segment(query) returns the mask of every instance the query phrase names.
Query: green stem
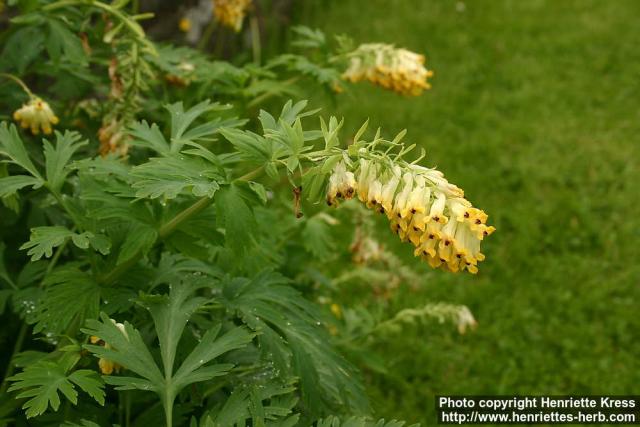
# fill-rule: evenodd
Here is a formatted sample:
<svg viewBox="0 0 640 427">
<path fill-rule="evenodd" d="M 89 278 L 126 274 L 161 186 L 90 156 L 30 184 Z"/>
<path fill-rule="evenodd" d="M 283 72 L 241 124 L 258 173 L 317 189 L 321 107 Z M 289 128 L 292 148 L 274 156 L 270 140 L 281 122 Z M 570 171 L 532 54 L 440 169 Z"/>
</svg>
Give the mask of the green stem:
<svg viewBox="0 0 640 427">
<path fill-rule="evenodd" d="M 216 19 L 211 19 L 211 20 L 205 29 L 197 45 L 197 49 L 201 51 L 206 50 L 207 46 L 216 27 Z"/>
<path fill-rule="evenodd" d="M 172 421 L 173 403 L 174 399 L 172 395 L 167 391 L 165 390 L 164 396 L 163 403 L 165 414 L 166 423 L 166 427 L 172 427 Z"/>
<path fill-rule="evenodd" d="M 9 358 L 9 362 L 2 384 L 0 387 L 0 395 L 4 392 L 8 384 L 7 379 L 13 374 L 14 368 L 13 360 L 16 354 L 20 352 L 24 341 L 28 326 L 26 322 L 23 322 L 18 334 L 11 357 Z M 64 243 L 57 248 L 47 268 L 44 276 L 37 287 L 41 288 L 44 284 L 44 280 L 50 273 L 57 263 L 69 240 L 67 238 Z"/>
<path fill-rule="evenodd" d="M 264 171 L 264 166 L 260 166 L 260 167 L 249 172 L 233 180 L 236 181 L 249 181 L 258 176 Z"/>
<path fill-rule="evenodd" d="M 276 92 L 270 91 L 272 92 L 267 92 L 255 98 L 247 104 L 248 108 L 253 108 L 259 105 L 270 98 L 276 95 Z M 300 80 L 300 76 L 296 76 L 289 79 L 282 83 L 285 86 L 291 85 Z"/>
<path fill-rule="evenodd" d="M 25 338 L 28 327 L 27 323 L 23 322 L 21 327 L 18 333 L 18 336 L 14 345 L 13 351 L 11 356 L 9 359 L 9 363 L 2 383 L 0 386 L 0 395 L 3 395 L 8 385 L 8 378 L 11 377 L 14 371 L 14 367 L 13 360 L 16 354 L 20 352 Z"/>
<path fill-rule="evenodd" d="M 257 16 L 252 16 L 250 20 L 250 28 L 252 43 L 253 60 L 256 65 L 260 65 L 261 59 L 261 46 L 260 33 Z"/>
<path fill-rule="evenodd" d="M 160 227 L 159 234 L 159 238 L 163 239 L 169 236 L 180 224 L 201 211 L 209 205 L 212 201 L 212 199 L 208 197 L 203 197 L 187 208 L 179 213 L 171 220 Z M 138 251 L 135 255 L 118 265 L 109 273 L 98 278 L 98 283 L 103 284 L 111 284 L 116 280 L 124 273 L 133 266 L 141 259 L 143 255 L 142 251 Z"/>
<path fill-rule="evenodd" d="M 130 427 L 131 423 L 131 392 L 125 391 L 125 427 Z"/>
<path fill-rule="evenodd" d="M 144 30 L 139 24 L 117 9 L 108 4 L 93 0 L 60 0 L 42 7 L 42 11 L 51 11 L 70 6 L 80 6 L 84 5 L 88 6 L 92 6 L 102 10 L 110 14 L 119 20 L 137 37 L 144 42 L 145 36 Z M 145 43 L 149 47 L 153 48 L 151 44 Z"/>
<path fill-rule="evenodd" d="M 199 213 L 211 204 L 214 199 L 204 196 L 188 207 L 179 213 L 172 219 L 160 227 L 157 241 L 164 239 L 174 232 L 179 225 L 193 216 Z M 134 266 L 143 256 L 142 251 L 138 251 L 135 255 L 117 266 L 109 273 L 98 278 L 98 284 L 111 284 L 116 280 L 130 268 Z M 234 180 L 235 181 L 247 181 L 254 178 L 262 173 L 263 168 L 262 166 Z"/>
<path fill-rule="evenodd" d="M 27 94 L 30 98 L 35 98 L 35 96 L 21 79 L 11 74 L 7 73 L 0 73 L 0 77 L 4 77 L 13 81 L 19 85 Z"/>
<path fill-rule="evenodd" d="M 62 253 L 70 240 L 70 238 L 67 238 L 56 250 L 48 266 L 44 276 L 46 278 L 51 272 L 57 263 Z M 44 278 L 38 286 L 42 287 L 44 283 Z M 74 231 L 74 229 L 71 230 Z"/>
<path fill-rule="evenodd" d="M 45 186 L 49 191 L 52 195 L 56 201 L 63 209 L 67 213 L 74 223 L 76 228 L 83 231 L 83 227 L 81 227 L 81 222 L 78 217 L 76 217 L 75 213 L 70 209 L 64 200 L 61 194 L 50 186 L 47 182 Z"/>
<path fill-rule="evenodd" d="M 98 284 L 110 284 L 116 280 L 124 273 L 130 268 L 134 266 L 142 257 L 142 253 L 143 252 L 139 251 L 130 258 L 118 265 L 109 273 L 98 278 Z"/>
<path fill-rule="evenodd" d="M 178 225 L 192 216 L 200 212 L 207 207 L 211 203 L 213 199 L 205 196 L 200 199 L 196 202 L 178 214 L 170 221 L 166 223 L 160 228 L 159 233 L 159 237 L 162 239 L 166 237 L 172 233 Z"/>
</svg>

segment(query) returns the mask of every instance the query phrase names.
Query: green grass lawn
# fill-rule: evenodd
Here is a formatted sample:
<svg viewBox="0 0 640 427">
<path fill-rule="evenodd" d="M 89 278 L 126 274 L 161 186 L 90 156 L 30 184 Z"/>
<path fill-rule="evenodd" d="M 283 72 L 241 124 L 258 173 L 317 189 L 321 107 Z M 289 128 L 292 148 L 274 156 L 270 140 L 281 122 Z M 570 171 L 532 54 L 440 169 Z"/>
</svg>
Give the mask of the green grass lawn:
<svg viewBox="0 0 640 427">
<path fill-rule="evenodd" d="M 417 98 L 405 98 L 362 84 L 342 97 L 337 109 L 353 130 L 368 116 L 373 124 L 383 126 L 389 136 L 407 127 L 408 139 L 428 149 L 427 164 L 439 166 L 451 181 L 464 188 L 469 199 L 490 214 L 490 221 L 499 229 L 483 246 L 487 257 L 478 276 L 437 273 L 418 293 L 399 296 L 398 308 L 439 300 L 469 305 L 480 323 L 477 331 L 463 336 L 448 327 L 414 328 L 380 345 L 379 351 L 389 360 L 391 375 L 369 377 L 371 396 L 379 415 L 433 425 L 434 394 L 640 394 L 640 384 L 640 137 L 640 1 L 536 0 L 430 1 L 422 0 L 342 0 L 323 3 L 305 23 L 333 34 L 348 33 L 358 42 L 385 41 L 426 54 L 429 68 L 436 70 L 432 90 Z"/>
</svg>

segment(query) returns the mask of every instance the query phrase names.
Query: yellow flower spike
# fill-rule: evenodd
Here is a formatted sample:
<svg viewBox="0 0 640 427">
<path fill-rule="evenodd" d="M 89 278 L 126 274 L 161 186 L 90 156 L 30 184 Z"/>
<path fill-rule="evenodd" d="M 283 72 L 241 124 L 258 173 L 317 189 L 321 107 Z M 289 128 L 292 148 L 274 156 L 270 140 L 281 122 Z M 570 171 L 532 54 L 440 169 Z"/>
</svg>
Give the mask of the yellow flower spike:
<svg viewBox="0 0 640 427">
<path fill-rule="evenodd" d="M 404 242 L 410 242 L 415 246 L 414 254 L 428 262 L 430 266 L 452 272 L 467 271 L 473 274 L 477 273 L 477 263 L 485 259 L 480 250 L 480 244 L 484 237 L 495 231 L 495 227 L 486 225 L 487 215 L 482 211 L 473 207 L 464 197 L 464 191 L 447 181 L 441 172 L 416 165 L 398 164 L 388 159 L 383 160 L 360 159 L 357 172 L 353 173 L 347 170 L 347 165 L 342 162 L 335 166 L 329 180 L 327 199 L 337 204 L 341 199 L 347 199 L 355 196 L 369 208 L 386 214 L 392 231 Z"/>
<path fill-rule="evenodd" d="M 214 5 L 214 15 L 217 21 L 223 25 L 232 29 L 237 32 L 241 30 L 243 21 L 251 4 L 251 0 L 215 0 Z"/>
<path fill-rule="evenodd" d="M 37 97 L 33 97 L 30 101 L 14 112 L 13 116 L 14 120 L 20 122 L 20 126 L 25 129 L 29 129 L 33 135 L 38 135 L 41 131 L 47 135 L 52 133 L 52 125 L 58 124 L 59 120 L 58 117 L 56 117 L 48 103 Z"/>
<path fill-rule="evenodd" d="M 352 82 L 367 80 L 372 83 L 394 91 L 402 95 L 417 96 L 430 87 L 427 79 L 434 74 L 424 67 L 425 57 L 405 49 L 396 48 L 389 44 L 373 44 L 362 44 L 355 50 L 347 55 L 349 60 L 349 65 L 343 74 L 343 79 Z"/>
</svg>

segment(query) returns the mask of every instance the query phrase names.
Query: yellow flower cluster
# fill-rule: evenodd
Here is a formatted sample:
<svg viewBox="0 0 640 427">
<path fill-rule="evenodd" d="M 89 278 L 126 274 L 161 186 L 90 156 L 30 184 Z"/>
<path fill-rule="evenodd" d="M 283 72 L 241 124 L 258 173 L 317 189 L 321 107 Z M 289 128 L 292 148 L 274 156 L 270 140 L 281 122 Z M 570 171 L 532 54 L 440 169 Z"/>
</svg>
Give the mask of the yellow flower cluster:
<svg viewBox="0 0 640 427">
<path fill-rule="evenodd" d="M 354 51 L 348 54 L 350 60 L 348 69 L 343 74 L 343 78 L 351 82 L 367 80 L 375 84 L 394 91 L 403 95 L 418 96 L 425 90 L 431 87 L 427 79 L 433 76 L 433 71 L 427 70 L 424 66 L 425 60 L 424 56 L 405 49 L 396 48 L 391 45 L 383 44 L 362 44 Z"/>
<path fill-rule="evenodd" d="M 478 271 L 477 264 L 485 258 L 480 251 L 480 244 L 484 237 L 494 232 L 496 228 L 486 225 L 487 214 L 471 205 L 464 197 L 463 191 L 446 180 L 441 172 L 416 165 L 385 167 L 380 163 L 372 160 L 360 159 L 357 180 L 352 172 L 347 171 L 346 165 L 342 162 L 337 164 L 330 178 L 327 196 L 327 205 L 337 206 L 339 199 L 350 199 L 356 195 L 369 208 L 387 215 L 392 229 L 402 240 L 411 242 L 415 248 L 414 254 L 423 258 L 434 268 L 440 267 L 453 272 L 466 270 L 474 274 Z"/>
<path fill-rule="evenodd" d="M 251 4 L 251 0 L 214 0 L 214 14 L 217 21 L 226 26 L 233 29 L 234 31 L 239 32 L 242 27 L 243 21 L 248 9 Z"/>
<path fill-rule="evenodd" d="M 54 114 L 48 103 L 37 97 L 33 97 L 28 103 L 23 105 L 20 109 L 16 110 L 13 115 L 14 120 L 19 121 L 22 128 L 30 128 L 32 135 L 38 135 L 42 129 L 42 132 L 47 135 L 52 134 L 52 125 L 58 124 L 59 120 L 58 117 Z"/>
<path fill-rule="evenodd" d="M 99 358 L 98 365 L 101 373 L 107 375 L 111 375 L 114 371 L 119 372 L 122 367 L 116 363 L 107 359 Z M 93 344 L 98 344 L 103 346 L 107 349 L 112 348 L 109 344 L 103 341 L 99 338 L 95 336 L 91 336 L 89 341 Z M 115 326 L 128 338 L 128 335 L 125 329 L 124 324 L 120 323 L 116 323 L 115 320 L 111 319 Z"/>
</svg>

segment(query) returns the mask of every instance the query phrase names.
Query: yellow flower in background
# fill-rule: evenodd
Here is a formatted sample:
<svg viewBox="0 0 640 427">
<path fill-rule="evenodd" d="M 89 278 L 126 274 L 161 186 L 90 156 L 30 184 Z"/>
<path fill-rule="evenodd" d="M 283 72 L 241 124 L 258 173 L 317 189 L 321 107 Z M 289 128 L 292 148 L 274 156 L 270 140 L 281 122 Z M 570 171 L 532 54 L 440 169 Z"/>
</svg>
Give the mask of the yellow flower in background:
<svg viewBox="0 0 640 427">
<path fill-rule="evenodd" d="M 104 121 L 102 126 L 98 131 L 98 138 L 100 143 L 100 147 L 99 151 L 102 156 L 105 156 L 111 153 L 115 153 L 123 156 L 127 154 L 128 150 L 128 144 L 125 142 L 127 137 L 123 123 L 121 121 L 114 119 Z"/>
<path fill-rule="evenodd" d="M 116 363 L 107 359 L 99 358 L 98 365 L 100 370 L 102 374 L 106 375 L 110 375 L 114 372 L 118 372 L 122 367 Z M 89 341 L 93 344 L 98 344 L 103 346 L 107 349 L 112 348 L 109 343 L 104 342 L 99 338 L 95 336 L 91 336 Z M 112 318 L 111 320 L 114 324 L 128 339 L 128 335 L 125 328 L 124 324 L 115 322 Z"/>
<path fill-rule="evenodd" d="M 327 195 L 327 203 L 331 206 L 337 206 L 339 199 L 347 199 L 353 197 L 355 191 L 359 200 L 369 208 L 386 215 L 390 222 L 391 228 L 403 241 L 409 242 L 415 247 L 414 254 L 424 259 L 432 268 L 441 268 L 454 272 L 466 270 L 473 274 L 478 272 L 477 264 L 485 258 L 480 249 L 481 241 L 495 231 L 495 227 L 486 225 L 488 217 L 486 213 L 472 206 L 470 202 L 464 198 L 464 191 L 447 181 L 441 172 L 417 165 L 389 166 L 373 160 L 361 159 L 359 165 L 358 178 L 356 182 L 351 178 L 355 175 L 348 171 L 343 161 L 337 164 L 329 180 L 329 189 Z"/>
<path fill-rule="evenodd" d="M 28 127 L 33 135 L 38 135 L 41 130 L 44 134 L 48 135 L 52 133 L 52 125 L 58 124 L 59 120 L 58 117 L 54 114 L 48 103 L 37 97 L 33 97 L 28 103 L 23 105 L 20 109 L 16 110 L 13 115 L 14 120 L 20 122 L 21 127 L 27 129 Z"/>
<path fill-rule="evenodd" d="M 180 30 L 181 31 L 186 33 L 190 31 L 192 27 L 192 24 L 190 19 L 186 17 L 182 17 L 184 18 L 181 18 L 178 25 Z"/>
<path fill-rule="evenodd" d="M 335 317 L 339 319 L 342 318 L 342 311 L 339 305 L 335 303 L 332 303 L 330 306 L 330 310 L 334 315 Z"/>
<path fill-rule="evenodd" d="M 410 51 L 406 49 L 396 48 L 392 45 L 371 43 L 373 44 L 361 44 L 357 49 L 347 55 L 349 59 L 349 66 L 342 76 L 346 80 L 354 83 L 364 80 L 404 95 L 417 96 L 431 87 L 427 80 L 433 76 L 433 71 L 427 70 L 424 65 L 425 61 L 425 56 Z"/>
<path fill-rule="evenodd" d="M 251 0 L 213 0 L 214 10 L 214 15 L 217 21 L 223 25 L 233 29 L 234 31 L 238 32 L 241 30 L 243 21 L 248 9 L 251 4 Z"/>
</svg>

